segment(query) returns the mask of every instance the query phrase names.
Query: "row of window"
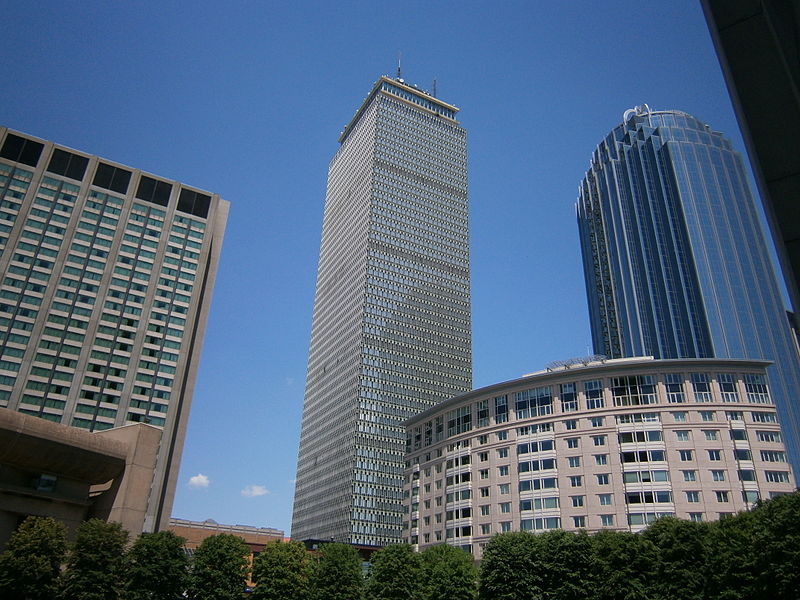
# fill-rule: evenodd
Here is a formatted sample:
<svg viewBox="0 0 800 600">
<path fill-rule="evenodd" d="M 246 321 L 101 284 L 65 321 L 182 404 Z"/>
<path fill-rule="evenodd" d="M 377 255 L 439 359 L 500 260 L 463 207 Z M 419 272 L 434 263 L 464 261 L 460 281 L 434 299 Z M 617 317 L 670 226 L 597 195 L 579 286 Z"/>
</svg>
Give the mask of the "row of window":
<svg viewBox="0 0 800 600">
<path fill-rule="evenodd" d="M 406 438 L 406 448 L 407 452 L 427 446 L 444 439 L 444 416 L 440 415 L 422 425 L 409 429 Z M 732 410 L 724 411 L 719 415 L 720 411 L 708 410 L 692 411 L 699 417 L 700 422 L 716 422 L 721 415 L 728 421 L 744 421 L 747 413 L 752 423 L 777 423 L 777 414 L 773 411 L 744 411 Z M 670 411 L 666 413 L 631 413 L 614 416 L 616 424 L 658 423 L 662 421 L 662 414 L 668 414 L 674 423 L 690 423 L 689 411 Z M 448 428 L 452 427 L 454 431 L 466 432 L 471 430 L 469 406 L 447 412 Z M 516 428 L 517 436 L 524 436 L 554 431 L 554 422 L 545 422 Z M 580 422 L 576 418 L 562 421 L 565 431 L 577 430 Z M 606 417 L 590 417 L 589 422 L 593 428 L 606 426 Z M 744 430 L 732 430 L 732 440 L 747 439 Z M 493 434 L 498 441 L 507 440 L 508 430 L 503 430 Z M 489 443 L 489 434 L 481 434 L 476 438 L 479 445 Z M 686 441 L 689 435 L 688 431 L 677 431 L 679 441 Z M 469 440 L 461 440 L 459 444 L 469 447 Z M 450 443 L 447 451 L 453 451 L 456 447 Z M 426 454 L 425 461 L 430 460 L 430 454 Z M 576 445 L 567 447 L 578 447 L 576 442 L 568 442 Z M 645 436 L 658 434 L 644 433 Z M 637 438 L 630 441 L 643 441 Z M 634 435 L 641 437 L 641 432 Z M 420 462 L 419 456 L 415 461 Z M 776 440 L 780 439 L 779 433 Z"/>
<path fill-rule="evenodd" d="M 558 529 L 562 528 L 562 519 L 558 517 L 539 517 L 532 519 L 520 519 L 519 530 L 524 531 Z M 433 532 L 433 539 L 430 532 L 422 533 L 422 539 L 426 544 L 432 541 L 441 542 L 444 534 L 449 539 L 473 536 L 472 526 L 468 525 L 458 527 L 448 528 L 443 532 L 438 530 Z M 672 511 L 649 511 L 647 512 L 628 512 L 627 517 L 627 524 L 631 526 L 647 525 L 662 517 L 675 515 Z M 483 536 L 498 533 L 506 533 L 514 530 L 512 521 L 500 521 L 493 532 L 491 523 L 478 524 L 475 534 Z M 604 527 L 616 527 L 616 514 L 599 514 L 594 517 L 597 526 Z M 583 529 L 587 527 L 587 515 L 571 516 L 573 529 Z M 707 513 L 701 512 L 689 512 L 689 519 L 696 522 L 702 522 L 706 520 Z M 409 538 L 409 543 L 414 544 L 419 543 L 419 536 L 413 533 Z M 732 512 L 725 511 L 715 514 L 720 518 L 731 516 Z M 755 501 L 749 495 L 745 502 L 751 503 Z M 472 550 L 471 546 L 461 546 L 468 551 Z"/>
<path fill-rule="evenodd" d="M 633 463 L 662 462 L 666 460 L 664 450 L 647 450 L 649 451 L 627 452 L 621 454 L 621 464 Z M 668 472 L 664 470 L 628 472 L 623 474 L 626 483 L 633 481 L 668 481 Z M 518 473 L 523 473 L 556 469 L 556 458 L 518 462 Z M 785 451 L 761 450 L 760 455 L 763 462 L 786 463 L 787 459 Z M 471 481 L 471 471 L 446 476 L 444 483 L 448 486 Z M 738 461 L 752 461 L 751 450 L 734 450 L 734 458 Z M 754 481 L 754 471 L 747 469 L 739 469 L 739 476 L 742 481 Z M 722 460 L 721 450 L 708 450 L 709 461 L 718 462 Z M 570 468 L 581 467 L 581 456 L 566 457 Z M 608 454 L 594 455 L 596 466 L 608 465 Z M 496 467 L 500 477 L 509 476 L 509 464 Z M 692 451 L 679 451 L 682 462 L 692 461 Z M 724 470 L 711 470 L 715 481 L 724 481 Z M 582 475 L 569 476 L 573 487 L 581 486 Z M 597 474 L 598 484 L 607 484 L 609 474 Z M 482 469 L 478 471 L 480 479 L 489 479 L 489 469 Z M 424 485 L 425 492 L 430 492 L 430 483 Z M 652 476 L 663 477 L 663 479 L 643 479 Z M 694 477 L 695 471 L 682 471 Z M 440 489 L 439 481 L 436 489 Z"/>
<path fill-rule="evenodd" d="M 655 491 L 646 491 L 628 492 L 624 494 L 624 504 L 628 506 L 640 504 L 669 504 L 674 502 L 672 490 L 657 490 Z M 525 499 L 520 500 L 518 504 L 520 512 L 556 510 L 561 508 L 559 496 Z M 444 511 L 432 516 L 436 524 L 441 523 L 443 515 L 446 522 L 450 521 L 473 518 L 472 508 L 468 506 Z M 731 490 L 714 490 L 707 493 L 712 495 L 711 500 L 719 503 L 727 503 L 731 501 Z M 614 506 L 614 494 L 608 493 L 595 494 L 597 506 Z M 702 502 L 702 491 L 683 491 L 686 502 L 691 504 Z M 741 490 L 742 500 L 747 503 L 753 503 L 759 500 L 759 492 L 755 490 Z M 584 508 L 587 504 L 585 495 L 574 495 L 569 497 L 571 508 Z M 512 502 L 502 502 L 497 504 L 500 514 L 508 514 L 512 512 Z M 485 504 L 478 506 L 479 516 L 491 516 L 491 505 Z M 426 514 L 423 518 L 423 525 L 427 527 L 431 525 L 431 516 Z M 412 529 L 418 525 L 419 519 L 415 517 L 409 522 Z M 417 513 L 412 508 L 412 516 Z"/>
<path fill-rule="evenodd" d="M 667 483 L 671 480 L 668 470 L 653 470 L 627 471 L 622 474 L 625 485 L 644 483 Z M 523 492 L 535 490 L 558 489 L 558 478 L 550 476 L 527 480 L 518 481 L 518 491 Z M 789 471 L 764 470 L 763 481 L 767 483 L 790 483 Z M 447 492 L 444 496 L 447 503 L 472 499 L 472 489 Z M 738 482 L 756 482 L 756 470 L 744 468 L 736 470 Z M 566 476 L 570 488 L 583 487 L 586 476 L 582 475 Z M 726 482 L 726 471 L 712 469 L 708 471 L 712 482 Z M 698 470 L 680 470 L 684 482 L 698 482 Z M 596 485 L 611 485 L 611 473 L 594 474 Z M 500 495 L 511 494 L 511 483 L 501 483 L 496 486 Z M 478 498 L 488 498 L 491 493 L 491 486 L 478 487 Z M 419 487 L 412 491 L 412 511 L 417 508 Z M 446 479 L 448 485 L 470 480 L 468 477 L 457 482 L 454 477 Z M 425 509 L 430 508 L 431 499 L 424 499 Z M 442 496 L 435 498 L 437 506 L 441 506 Z M 430 484 L 425 484 L 426 495 L 431 492 Z M 441 480 L 436 485 L 437 490 L 441 489 Z M 572 498 L 581 499 L 580 495 Z"/>
<path fill-rule="evenodd" d="M 537 517 L 530 519 L 519 519 L 519 530 L 524 531 L 562 529 L 562 521 L 560 517 Z M 627 514 L 627 523 L 632 526 L 645 525 L 665 516 L 674 516 L 674 512 L 666 511 L 652 512 L 632 512 Z M 479 524 L 475 535 L 488 535 L 513 531 L 512 521 L 499 521 L 498 529 L 493 532 L 491 523 Z M 446 528 L 445 533 L 447 539 L 473 536 L 473 527 L 469 525 L 463 525 L 458 527 Z M 615 514 L 598 514 L 596 518 L 600 527 L 615 527 Z M 577 529 L 587 528 L 587 515 L 571 516 L 573 527 Z M 689 513 L 689 517 L 692 521 L 703 522 L 705 513 Z M 432 534 L 425 532 L 423 536 L 424 543 L 430 543 Z M 418 544 L 418 535 L 411 535 L 408 541 L 412 544 Z M 434 535 L 437 542 L 442 540 L 442 531 L 434 531 Z M 717 515 L 722 518 L 733 513 L 729 512 L 722 512 Z M 752 503 L 757 501 L 748 496 L 745 502 Z M 720 502 L 727 502 L 727 500 L 720 500 Z"/>
<path fill-rule="evenodd" d="M 69 345 L 67 341 L 83 342 L 85 335 L 65 328 L 85 330 L 89 323 L 81 318 L 92 316 L 99 286 L 85 281 L 99 281 L 108 259 L 111 241 L 99 236 L 103 234 L 113 237 L 114 231 L 101 225 L 116 227 L 123 200 L 92 190 L 81 216 L 60 282 L 54 296 L 71 302 L 53 301 L 40 347 L 62 354 L 79 355 L 80 348 Z M 113 340 L 134 338 L 135 333 L 118 327 L 138 327 L 142 309 L 127 303 L 142 304 L 148 286 L 133 279 L 148 279 L 158 243 L 141 236 L 124 233 L 117 263 L 128 265 L 136 271 L 118 265 L 119 274 L 131 279 L 112 278 L 111 285 L 125 289 L 127 293 L 110 286 L 104 308 L 117 313 L 125 312 L 124 318 L 104 311 L 94 344 L 104 347 L 131 346 Z M 109 363 L 128 365 L 129 358 L 92 350 L 91 358 L 99 359 L 106 364 L 88 363 L 83 385 L 100 390 L 81 389 L 81 398 L 98 403 L 93 405 L 79 404 L 77 410 L 95 417 L 114 419 L 116 411 L 98 404 L 117 404 L 122 382 L 107 379 L 127 377 L 127 369 Z M 23 277 L 50 278 L 35 268 L 51 270 L 58 252 L 47 245 L 58 247 L 63 240 L 24 229 L 10 271 Z M 57 213 L 71 214 L 73 207 L 68 204 L 76 200 L 77 187 L 45 177 L 31 213 L 37 229 L 53 230 L 52 222 L 66 224 L 68 219 Z M 169 252 L 180 258 L 165 257 L 164 263 L 195 271 L 201 244 L 185 237 L 202 238 L 205 225 L 188 217 L 176 216 L 169 240 Z M 153 384 L 170 387 L 174 381 L 162 374 L 174 375 L 177 367 L 140 360 L 140 369 L 156 371 L 156 376 L 140 372 L 141 383 L 133 387 L 133 394 L 164 400 L 169 400 L 170 392 L 152 388 Z M 69 394 L 69 385 L 58 385 L 58 380 L 69 383 L 74 375 L 52 368 L 33 366 L 30 375 L 50 381 L 29 380 L 25 388 L 42 392 L 47 396 Z M 134 202 L 130 220 L 155 228 L 163 227 L 164 211 Z M 154 321 L 163 321 L 175 327 L 166 327 L 166 335 L 181 336 L 188 308 L 175 304 L 171 315 L 155 312 Z M 37 311 L 18 304 L 41 305 L 42 298 L 2 289 L 2 296 L 18 301 L 14 315 L 34 319 Z M 38 353 L 36 362 L 75 369 L 78 360 Z M 64 400 L 43 401 L 38 395 L 26 394 L 23 402 L 44 408 L 63 409 Z M 146 411 L 166 412 L 166 404 L 133 398 L 129 406 Z M 5 283 L 29 291 L 44 293 L 44 287 L 29 281 L 7 278 Z M 157 294 L 176 301 L 188 302 L 191 297 L 159 288 Z M 192 285 L 163 278 L 160 283 L 191 293 Z M 165 352 L 160 359 L 175 362 L 178 354 Z M 4 357 L 23 350 L 6 346 L 2 352 Z M 156 300 L 153 307 L 171 309 L 172 304 Z M 14 336 L 5 341 L 24 344 L 29 340 Z M 152 323 L 153 333 L 164 333 L 163 325 Z M 19 320 L 22 330 L 31 330 L 32 323 Z M 163 424 L 163 418 L 157 417 L 147 421 L 154 424 Z M 194 274 L 177 275 L 192 282 Z M 4 390 L 1 400 L 7 405 L 8 391 Z M 148 415 L 138 415 L 127 420 L 141 420 Z M 3 383 L 13 385 L 14 379 L 4 378 Z M 81 417 L 77 425 L 86 426 L 87 421 Z M 164 274 L 175 276 L 175 268 Z M 65 231 L 61 228 L 56 233 L 61 236 Z M 172 341 L 163 340 L 164 348 Z M 60 342 L 47 337 L 60 337 Z"/>
<path fill-rule="evenodd" d="M 45 145 L 39 142 L 8 133 L 0 150 L 0 157 L 35 167 L 38 163 Z M 89 158 L 58 148 L 54 148 L 46 171 L 75 180 L 83 180 L 89 164 Z M 132 175 L 132 171 L 99 161 L 92 181 L 93 185 L 124 195 L 127 193 Z M 162 206 L 167 206 L 172 190 L 172 184 L 141 174 L 135 197 Z M 177 209 L 206 219 L 210 206 L 210 196 L 181 187 Z"/>
</svg>

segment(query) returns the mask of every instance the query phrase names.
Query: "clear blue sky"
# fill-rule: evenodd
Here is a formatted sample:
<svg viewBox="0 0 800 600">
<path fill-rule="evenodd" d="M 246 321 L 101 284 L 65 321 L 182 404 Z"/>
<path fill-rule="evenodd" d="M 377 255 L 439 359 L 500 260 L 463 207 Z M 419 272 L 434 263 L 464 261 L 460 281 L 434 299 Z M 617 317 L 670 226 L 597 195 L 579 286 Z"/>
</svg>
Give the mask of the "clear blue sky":
<svg viewBox="0 0 800 600">
<path fill-rule="evenodd" d="M 337 137 L 380 74 L 393 74 L 401 50 L 404 79 L 426 89 L 437 78 L 439 97 L 461 108 L 460 120 L 469 133 L 473 323 L 474 387 L 481 387 L 539 369 L 551 361 L 586 354 L 590 338 L 574 208 L 577 188 L 596 144 L 636 104 L 685 110 L 729 135 L 741 151 L 743 146 L 698 0 L 568 1 L 146 2 L 5 2 L 0 30 L 0 124 L 215 192 L 232 204 L 172 516 L 283 528 L 288 534 L 314 288 L 328 162 L 337 149 Z M 208 479 L 207 488 L 188 485 L 200 473 Z"/>
</svg>

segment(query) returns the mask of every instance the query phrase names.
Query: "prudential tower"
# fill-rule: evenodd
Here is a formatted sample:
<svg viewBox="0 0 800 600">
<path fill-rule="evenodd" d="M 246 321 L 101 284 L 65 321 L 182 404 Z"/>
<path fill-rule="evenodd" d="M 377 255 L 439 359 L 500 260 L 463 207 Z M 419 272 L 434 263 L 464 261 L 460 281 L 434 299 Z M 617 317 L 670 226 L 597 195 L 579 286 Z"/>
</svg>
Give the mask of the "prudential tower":
<svg viewBox="0 0 800 600">
<path fill-rule="evenodd" d="M 339 148 L 329 166 L 328 179 L 306 383 L 292 527 L 292 538 L 331 540 L 380 546 L 400 541 L 403 521 L 402 490 L 405 445 L 403 421 L 427 408 L 471 388 L 471 341 L 466 132 L 456 119 L 458 109 L 399 79 L 380 77 L 341 135 Z M 443 428 L 426 435 L 443 436 Z"/>
</svg>

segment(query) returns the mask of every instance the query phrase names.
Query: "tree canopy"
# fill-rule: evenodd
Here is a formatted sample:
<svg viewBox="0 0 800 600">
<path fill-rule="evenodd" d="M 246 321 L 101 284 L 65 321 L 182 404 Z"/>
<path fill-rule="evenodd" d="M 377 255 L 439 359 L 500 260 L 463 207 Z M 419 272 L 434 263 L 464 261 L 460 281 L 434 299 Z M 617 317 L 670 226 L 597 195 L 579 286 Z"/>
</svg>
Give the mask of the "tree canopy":
<svg viewBox="0 0 800 600">
<path fill-rule="evenodd" d="M 484 550 L 480 573 L 480 583 L 479 588 L 481 600 L 516 600 L 520 598 L 533 599 L 541 597 L 542 576 L 534 567 L 536 542 L 534 534 L 526 532 L 511 532 L 497 535 L 492 538 Z"/>
<path fill-rule="evenodd" d="M 593 573 L 592 586 L 595 600 L 650 600 L 650 584 L 653 578 L 653 571 L 656 559 L 656 547 L 640 535 L 628 532 L 612 531 L 602 531 L 591 536 Z"/>
<path fill-rule="evenodd" d="M 765 598 L 784 599 L 800 599 L 800 491 L 795 493 L 781 496 L 759 504 L 752 512 L 754 524 L 750 548 L 755 552 L 754 562 L 758 574 L 757 587 L 762 590 Z"/>
<path fill-rule="evenodd" d="M 302 543 L 294 541 L 286 542 L 277 540 L 268 542 L 253 562 L 253 581 L 257 584 L 251 596 L 257 600 L 306 600 L 309 595 L 309 555 Z"/>
<path fill-rule="evenodd" d="M 311 573 L 312 591 L 311 596 L 313 600 L 360 600 L 363 595 L 364 581 L 362 565 L 362 561 L 356 549 L 349 544 L 337 543 L 321 544 L 318 550 L 318 556 L 313 560 Z"/>
<path fill-rule="evenodd" d="M 672 517 L 664 517 L 656 521 L 641 534 L 644 539 L 650 541 L 655 546 L 657 558 L 654 567 L 652 588 L 660 598 L 675 600 L 704 600 L 706 596 L 708 543 L 709 539 L 709 526 L 705 523 L 683 520 Z"/>
<path fill-rule="evenodd" d="M 692 522 L 669 517 L 658 520 L 641 533 L 605 530 L 592 534 L 554 530 L 541 533 L 514 532 L 497 535 L 486 544 L 479 574 L 469 553 L 448 545 L 431 546 L 418 555 L 409 545 L 392 545 L 374 553 L 365 584 L 358 552 L 349 544 L 322 544 L 316 554 L 309 553 L 300 542 L 270 542 L 253 565 L 254 600 L 477 600 L 499 600 L 798 600 L 800 596 L 800 491 L 759 503 L 751 510 L 708 523 Z M 167 531 L 142 535 L 126 550 L 129 535 L 117 524 L 94 519 L 82 523 L 68 553 L 64 526 L 50 518 L 32 517 L 25 520 L 13 534 L 0 558 L 0 599 L 5 600 L 181 600 L 240 600 L 244 591 L 250 550 L 241 538 L 227 534 L 211 535 L 197 549 L 187 575 L 187 562 L 182 539 Z"/>
<path fill-rule="evenodd" d="M 477 583 L 478 573 L 472 555 L 462 549 L 443 544 L 430 547 L 421 553 L 422 585 L 422 600 L 473 600 L 477 594 Z"/>
<path fill-rule="evenodd" d="M 249 570 L 249 546 L 240 538 L 230 534 L 218 534 L 206 538 L 195 551 L 189 578 L 188 597 L 194 600 L 236 600 L 240 599 L 245 587 L 246 578 Z"/>
<path fill-rule="evenodd" d="M 65 528 L 63 524 L 49 517 L 30 516 L 12 534 L 5 551 L 0 556 L 0 598 L 7 600 L 48 600 L 54 597 L 56 593 L 60 568 L 65 556 L 67 547 Z"/>
<path fill-rule="evenodd" d="M 403 544 L 387 546 L 372 555 L 371 565 L 366 587 L 366 595 L 369 600 L 417 600 L 421 591 L 420 572 L 421 568 L 419 555 L 415 553 L 411 546 Z"/>
<path fill-rule="evenodd" d="M 120 597 L 123 589 L 125 566 L 124 553 L 129 535 L 118 523 L 108 522 L 98 519 L 91 519 L 82 523 L 78 528 L 75 542 L 70 551 L 62 581 L 61 597 L 65 600 L 115 600 Z"/>
<path fill-rule="evenodd" d="M 182 598 L 188 582 L 188 561 L 184 546 L 185 540 L 169 530 L 153 533 L 144 533 L 133 543 L 126 556 L 126 600 L 177 600 Z"/>
<path fill-rule="evenodd" d="M 593 550 L 591 538 L 584 532 L 570 533 L 560 530 L 553 530 L 536 535 L 537 545 L 534 557 L 536 561 L 535 568 L 541 572 L 542 581 L 541 585 L 544 591 L 543 598 L 578 600 L 593 598 Z"/>
</svg>

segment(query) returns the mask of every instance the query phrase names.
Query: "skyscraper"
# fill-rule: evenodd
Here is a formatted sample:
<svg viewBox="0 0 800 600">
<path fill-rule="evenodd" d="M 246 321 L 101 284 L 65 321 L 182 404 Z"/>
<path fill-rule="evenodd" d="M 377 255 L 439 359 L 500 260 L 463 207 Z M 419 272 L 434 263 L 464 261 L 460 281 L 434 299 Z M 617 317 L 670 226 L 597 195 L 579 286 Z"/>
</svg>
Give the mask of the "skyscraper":
<svg viewBox="0 0 800 600">
<path fill-rule="evenodd" d="M 163 430 L 155 475 L 150 485 L 145 531 L 168 526 L 197 369 L 229 204 L 215 195 L 1 127 L 0 128 L 0 406 L 63 424 L 95 431 L 140 421 Z"/>
<path fill-rule="evenodd" d="M 380 77 L 339 138 L 340 147 L 330 163 L 310 345 L 291 536 L 300 539 L 330 539 L 354 543 L 381 545 L 399 541 L 402 533 L 402 489 L 405 445 L 404 420 L 471 387 L 471 331 L 469 277 L 466 133 L 456 119 L 457 108 L 397 79 Z"/>
<path fill-rule="evenodd" d="M 775 363 L 768 368 L 769 383 L 796 472 L 800 466 L 800 407 L 800 360 L 741 157 L 732 147 L 730 141 L 695 118 L 679 111 L 651 111 L 646 105 L 626 112 L 622 122 L 598 145 L 580 190 L 577 210 L 595 351 L 613 358 L 650 355 L 659 358 L 684 358 L 703 357 L 769 359 Z"/>
<path fill-rule="evenodd" d="M 797 234 L 798 190 L 800 186 L 800 154 L 796 151 L 800 130 L 800 60 L 797 43 L 800 38 L 800 1 L 758 0 L 734 3 L 724 0 L 700 0 L 750 158 L 770 227 L 778 243 L 777 248 L 794 311 L 795 326 L 800 330 L 800 238 Z"/>
</svg>

